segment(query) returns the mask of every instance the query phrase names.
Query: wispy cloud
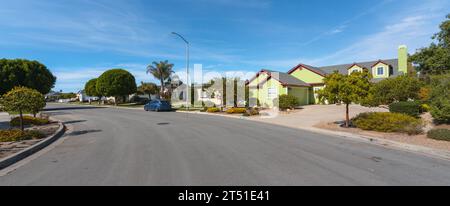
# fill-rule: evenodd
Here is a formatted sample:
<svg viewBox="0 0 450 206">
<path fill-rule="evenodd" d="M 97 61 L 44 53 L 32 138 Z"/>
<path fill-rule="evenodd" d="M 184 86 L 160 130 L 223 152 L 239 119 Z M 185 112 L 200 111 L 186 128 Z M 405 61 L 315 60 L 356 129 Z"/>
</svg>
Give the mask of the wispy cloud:
<svg viewBox="0 0 450 206">
<path fill-rule="evenodd" d="M 299 46 L 306 46 L 318 41 L 328 36 L 338 34 L 344 32 L 347 27 L 353 22 L 358 20 L 366 16 L 379 10 L 379 9 L 393 1 L 394 0 L 383 0 L 378 3 L 363 11 L 358 13 L 351 18 L 348 19 L 333 27 L 328 30 L 323 32 L 311 39 L 305 42 L 299 44 Z"/>
<path fill-rule="evenodd" d="M 398 46 L 405 44 L 409 47 L 409 52 L 414 53 L 416 49 L 426 46 L 432 41 L 430 37 L 439 30 L 438 25 L 445 17 L 449 11 L 445 10 L 446 6 L 450 5 L 449 1 L 434 1 L 426 2 L 422 5 L 417 5 L 417 7 L 409 10 L 405 13 L 392 16 L 390 24 L 385 25 L 378 31 L 371 34 L 355 40 L 353 43 L 341 49 L 319 57 L 313 58 L 305 58 L 299 57 L 283 59 L 254 61 L 245 61 L 249 64 L 258 64 L 279 69 L 280 68 L 290 68 L 300 63 L 304 63 L 319 66 L 345 63 L 349 63 L 357 61 L 374 60 L 379 59 L 396 58 Z M 335 33 L 341 32 L 341 29 L 336 29 Z M 310 41 L 316 41 L 321 38 L 318 37 Z"/>
<path fill-rule="evenodd" d="M 429 38 L 436 30 L 434 24 L 428 24 L 437 17 L 432 15 L 426 16 L 420 15 L 418 16 L 411 16 L 403 18 L 400 22 L 385 26 L 383 30 L 377 33 L 368 36 L 352 44 L 351 45 L 336 52 L 323 57 L 311 60 L 309 63 L 317 65 L 321 65 L 333 63 L 345 63 L 357 61 L 390 58 L 396 57 L 398 46 L 404 44 L 408 45 L 411 52 L 418 48 L 424 46 L 429 42 Z"/>
<path fill-rule="evenodd" d="M 8 6 L 8 13 L 0 13 L 0 26 L 7 29 L 9 28 L 14 30 L 14 32 L 10 32 L 0 44 L 8 45 L 12 42 L 18 42 L 29 45 L 37 45 L 42 48 L 81 51 L 84 49 L 88 49 L 92 51 L 110 51 L 125 54 L 146 57 L 177 57 L 170 54 L 167 48 L 171 40 L 169 37 L 170 30 L 163 25 L 159 24 L 151 19 L 139 17 L 140 13 L 139 9 L 133 7 L 126 1 L 115 1 L 107 4 L 103 1 L 50 1 L 44 0 L 40 1 L 20 0 Z"/>
</svg>

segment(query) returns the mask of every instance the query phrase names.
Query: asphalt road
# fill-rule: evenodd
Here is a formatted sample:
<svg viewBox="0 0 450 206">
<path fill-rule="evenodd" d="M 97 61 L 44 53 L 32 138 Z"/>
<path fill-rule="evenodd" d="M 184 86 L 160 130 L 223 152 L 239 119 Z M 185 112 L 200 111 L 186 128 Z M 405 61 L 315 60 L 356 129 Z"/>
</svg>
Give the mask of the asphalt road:
<svg viewBox="0 0 450 206">
<path fill-rule="evenodd" d="M 202 115 L 189 115 L 178 113 L 156 113 L 133 110 L 52 105 L 47 112 L 64 121 L 72 130 L 65 135 L 65 141 L 46 153 L 31 161 L 9 174 L 0 178 L 0 185 L 182 185 L 347 185 L 450 185 L 450 161 L 435 159 L 416 154 L 319 134 L 244 120 Z"/>
</svg>

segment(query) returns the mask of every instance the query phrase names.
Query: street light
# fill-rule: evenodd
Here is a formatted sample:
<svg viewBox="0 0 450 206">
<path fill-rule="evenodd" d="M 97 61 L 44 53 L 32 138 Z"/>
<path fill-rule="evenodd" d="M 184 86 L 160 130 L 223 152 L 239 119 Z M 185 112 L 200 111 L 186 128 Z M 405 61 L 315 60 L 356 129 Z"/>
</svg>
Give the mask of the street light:
<svg viewBox="0 0 450 206">
<path fill-rule="evenodd" d="M 177 36 L 181 38 L 186 44 L 186 107 L 188 111 L 189 109 L 188 103 L 189 89 L 189 49 L 190 45 L 188 41 L 181 35 L 175 32 L 172 32 L 172 34 Z"/>
</svg>

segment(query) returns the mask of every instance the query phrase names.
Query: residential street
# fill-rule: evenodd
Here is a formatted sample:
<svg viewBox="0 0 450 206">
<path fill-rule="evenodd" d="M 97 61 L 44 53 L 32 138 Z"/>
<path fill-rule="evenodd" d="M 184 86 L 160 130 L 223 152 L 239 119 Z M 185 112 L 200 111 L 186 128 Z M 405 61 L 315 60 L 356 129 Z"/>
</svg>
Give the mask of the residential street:
<svg viewBox="0 0 450 206">
<path fill-rule="evenodd" d="M 54 105 L 50 105 L 47 112 L 66 123 L 70 129 L 65 136 L 65 141 L 55 148 L 0 179 L 0 185 L 231 185 L 450 185 L 450 161 L 431 158 L 416 154 L 299 130 L 257 122 L 212 116 L 175 113 L 158 113 L 135 110 Z"/>
</svg>

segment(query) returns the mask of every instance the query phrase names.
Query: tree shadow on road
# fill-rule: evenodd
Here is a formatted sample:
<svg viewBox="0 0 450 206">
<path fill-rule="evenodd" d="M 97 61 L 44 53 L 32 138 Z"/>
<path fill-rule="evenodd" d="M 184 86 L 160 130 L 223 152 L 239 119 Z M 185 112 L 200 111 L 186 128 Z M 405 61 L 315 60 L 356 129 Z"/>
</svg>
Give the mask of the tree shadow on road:
<svg viewBox="0 0 450 206">
<path fill-rule="evenodd" d="M 101 109 L 105 109 L 105 107 L 79 107 L 73 106 L 75 107 L 71 107 L 55 108 L 46 108 L 42 111 L 58 111 L 75 110 L 84 110 Z"/>
<path fill-rule="evenodd" d="M 95 133 L 102 132 L 102 130 L 80 130 L 78 131 L 74 131 L 68 134 L 68 136 L 78 136 L 91 133 Z"/>
<path fill-rule="evenodd" d="M 62 122 L 67 125 L 69 124 L 73 124 L 87 122 L 87 120 L 72 120 L 74 121 L 70 121 Z"/>
</svg>

